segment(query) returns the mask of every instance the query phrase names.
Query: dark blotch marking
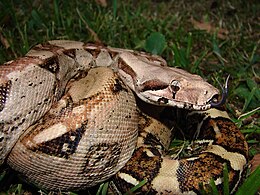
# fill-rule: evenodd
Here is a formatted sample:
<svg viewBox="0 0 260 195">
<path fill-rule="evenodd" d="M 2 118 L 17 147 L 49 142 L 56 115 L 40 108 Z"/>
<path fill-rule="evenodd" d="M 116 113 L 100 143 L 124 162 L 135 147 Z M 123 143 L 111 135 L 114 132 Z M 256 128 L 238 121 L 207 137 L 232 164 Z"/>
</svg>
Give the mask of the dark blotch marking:
<svg viewBox="0 0 260 195">
<path fill-rule="evenodd" d="M 85 123 L 79 128 L 74 131 L 70 131 L 66 133 L 61 136 L 54 139 L 46 142 L 39 145 L 39 147 L 31 149 L 34 151 L 38 150 L 39 151 L 45 153 L 49 155 L 60 157 L 68 159 L 70 155 L 75 153 L 77 149 L 79 143 L 86 129 L 86 125 L 88 125 Z M 66 148 L 63 147 L 66 146 Z"/>
<path fill-rule="evenodd" d="M 15 120 L 13 121 L 18 121 L 18 125 L 17 123 L 14 127 L 13 125 L 11 129 L 10 128 L 11 132 L 15 132 L 19 127 L 23 125 L 23 124 L 26 120 L 24 117 L 21 121 L 20 119 L 20 123 L 18 120 L 21 118 L 17 117 L 13 119 Z"/>
<path fill-rule="evenodd" d="M 191 110 L 193 107 L 193 105 L 189 103 L 183 102 L 183 109 Z"/>
<path fill-rule="evenodd" d="M 101 51 L 101 48 L 92 49 L 86 48 L 84 46 L 84 50 L 86 50 L 88 52 L 96 59 L 99 55 Z"/>
<path fill-rule="evenodd" d="M 67 56 L 73 59 L 77 58 L 76 57 L 76 49 L 67 49 L 69 50 L 65 50 L 63 53 Z"/>
<path fill-rule="evenodd" d="M 44 50 L 45 51 L 50 51 L 54 53 L 55 53 L 59 50 L 61 50 L 65 48 L 52 44 L 48 43 L 50 42 L 46 42 L 44 43 L 43 43 L 39 45 L 37 45 L 33 47 L 33 50 L 40 51 Z"/>
<path fill-rule="evenodd" d="M 137 149 L 136 149 L 131 158 L 126 164 L 119 172 L 127 174 L 139 181 L 146 179 L 148 182 L 143 186 L 136 191 L 134 191 L 138 194 L 156 194 L 154 190 L 152 188 L 151 182 L 158 174 L 161 167 L 162 158 L 161 157 L 160 153 L 157 148 L 151 147 L 147 148 L 145 147 L 141 147 Z M 129 191 L 133 186 L 132 184 L 128 183 L 128 182 L 117 175 L 112 179 L 120 191 Z M 148 156 L 145 150 L 147 150 L 147 149 L 151 151 L 154 155 L 155 156 Z"/>
<path fill-rule="evenodd" d="M 9 79 L 9 81 L 0 85 L 0 112 L 4 109 L 5 105 L 6 102 L 9 96 L 10 91 L 12 84 L 12 83 Z"/>
<path fill-rule="evenodd" d="M 118 60 L 118 67 L 128 74 L 129 76 L 130 74 L 132 78 L 135 82 L 137 76 L 135 71 L 124 61 L 122 60 L 124 59 L 120 58 Z"/>
<path fill-rule="evenodd" d="M 126 116 L 125 117 L 125 118 L 129 118 L 130 120 L 131 116 L 130 114 Z"/>
<path fill-rule="evenodd" d="M 119 80 L 120 79 L 115 79 L 115 83 L 116 82 L 114 85 L 113 92 L 116 92 L 114 93 L 121 91 L 123 88 Z"/>
<path fill-rule="evenodd" d="M 140 91 L 143 92 L 149 90 L 161 90 L 165 89 L 169 86 L 168 84 L 156 79 L 152 80 L 150 80 L 143 83 L 142 84 L 140 87 L 141 88 Z"/>
<path fill-rule="evenodd" d="M 88 42 L 83 44 L 83 49 L 88 52 L 95 58 L 100 54 L 102 48 L 103 50 L 104 46 L 104 45 L 100 43 L 92 43 Z"/>
<path fill-rule="evenodd" d="M 11 128 L 11 132 L 15 132 L 18 128 L 17 126 L 14 126 Z"/>
<path fill-rule="evenodd" d="M 229 173 L 229 178 L 234 181 L 235 180 L 236 181 L 238 175 L 239 177 L 239 171 L 234 171 L 231 167 L 229 161 L 227 161 L 219 156 L 211 153 L 204 153 L 200 155 L 199 154 L 199 158 L 193 160 L 189 160 L 189 161 L 184 159 L 180 161 L 180 164 L 176 172 L 178 181 L 180 185 L 181 192 L 190 191 L 194 191 L 195 193 L 200 194 L 199 192 L 200 186 L 199 188 L 200 183 L 204 183 L 205 184 L 204 189 L 209 182 L 212 177 L 215 180 L 219 178 L 223 177 L 223 164 L 226 163 L 228 167 Z M 234 183 L 230 184 L 231 190 L 234 186 Z M 223 189 L 223 186 L 220 188 L 218 189 Z"/>
<path fill-rule="evenodd" d="M 4 122 L 1 122 L 0 124 L 0 128 L 1 130 L 4 129 Z"/>
<path fill-rule="evenodd" d="M 118 55 L 118 52 L 111 51 L 109 48 L 106 48 L 111 58 L 112 59 Z"/>
<path fill-rule="evenodd" d="M 46 69 L 51 72 L 55 74 L 58 73 L 59 69 L 59 61 L 57 56 L 54 56 L 48 59 L 46 59 L 46 62 L 40 65 L 42 68 Z"/>
<path fill-rule="evenodd" d="M 154 146 L 152 147 L 160 146 L 161 146 L 161 145 L 160 141 L 153 135 L 154 134 L 148 133 L 146 137 L 144 137 L 144 144 L 148 146 Z M 154 151 L 152 151 L 155 155 L 159 155 L 159 153 L 157 153 L 158 150 Z"/>
<path fill-rule="evenodd" d="M 205 121 L 204 119 L 201 129 L 199 137 L 201 139 L 205 139 L 214 140 L 214 144 L 220 145 L 228 151 L 231 152 L 242 154 L 247 158 L 248 157 L 247 150 L 247 144 L 243 135 L 238 128 L 233 122 L 226 118 L 221 117 L 221 116 L 215 118 L 211 118 L 210 115 Z M 216 134 L 214 130 L 214 125 L 218 125 L 217 126 L 219 130 L 219 133 L 216 138 Z"/>
<path fill-rule="evenodd" d="M 162 97 L 158 99 L 157 102 L 160 103 L 167 104 L 169 100 L 166 98 Z"/>
<path fill-rule="evenodd" d="M 17 125 L 18 127 L 22 125 L 26 120 L 24 117 Z"/>
<path fill-rule="evenodd" d="M 117 93 L 123 90 L 124 91 L 128 92 L 128 89 L 123 85 L 119 79 L 115 79 L 115 83 L 112 89 L 113 94 L 114 93 Z"/>
</svg>

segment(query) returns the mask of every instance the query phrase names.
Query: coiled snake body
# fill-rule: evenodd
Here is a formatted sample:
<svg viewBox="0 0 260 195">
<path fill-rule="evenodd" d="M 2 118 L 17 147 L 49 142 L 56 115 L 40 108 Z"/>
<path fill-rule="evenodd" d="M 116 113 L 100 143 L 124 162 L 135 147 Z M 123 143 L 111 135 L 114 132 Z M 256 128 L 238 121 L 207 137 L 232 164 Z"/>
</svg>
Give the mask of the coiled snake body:
<svg viewBox="0 0 260 195">
<path fill-rule="evenodd" d="M 113 182 L 115 190 L 126 191 L 144 179 L 148 181 L 146 185 L 139 189 L 141 193 L 148 192 L 154 194 L 165 194 L 198 193 L 200 182 L 206 187 L 212 177 L 218 186 L 222 185 L 224 162 L 228 165 L 229 170 L 230 188 L 235 189 L 239 182 L 247 162 L 247 145 L 243 136 L 229 118 L 226 112 L 213 108 L 219 104 L 216 99 L 218 90 L 206 82 L 200 76 L 190 74 L 180 69 L 167 67 L 165 62 L 161 57 L 124 49 L 106 47 L 74 41 L 50 41 L 44 44 L 37 45 L 24 57 L 8 62 L 0 67 L 0 157 L 1 163 L 6 162 L 29 182 L 50 190 L 78 190 L 93 186 L 113 176 Z M 153 109 L 149 105 L 173 107 L 190 110 L 195 110 L 182 117 L 185 122 L 188 131 L 198 131 L 197 139 L 194 143 L 203 148 L 190 157 L 178 160 L 173 159 L 165 153 L 169 146 L 172 133 L 167 125 L 146 115 L 140 117 L 140 112 L 136 105 L 136 98 L 148 103 L 148 115 Z"/>
</svg>

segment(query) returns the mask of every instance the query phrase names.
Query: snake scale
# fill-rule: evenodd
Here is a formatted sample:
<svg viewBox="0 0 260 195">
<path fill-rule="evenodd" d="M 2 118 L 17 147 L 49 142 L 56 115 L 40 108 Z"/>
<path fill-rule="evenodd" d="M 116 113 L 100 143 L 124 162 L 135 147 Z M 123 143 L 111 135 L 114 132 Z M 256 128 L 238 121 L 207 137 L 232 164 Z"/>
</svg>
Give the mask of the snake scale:
<svg viewBox="0 0 260 195">
<path fill-rule="evenodd" d="M 28 182 L 49 190 L 80 190 L 96 185 L 112 177 L 112 188 L 119 193 L 127 191 L 145 178 L 148 182 L 140 188 L 138 193 L 161 194 L 192 194 L 199 193 L 199 183 L 206 187 L 212 177 L 220 192 L 223 184 L 223 165 L 227 164 L 229 171 L 229 184 L 231 189 L 235 190 L 240 182 L 247 163 L 247 144 L 242 134 L 228 116 L 226 112 L 218 108 L 225 100 L 226 93 L 222 93 L 222 101 L 217 89 L 198 76 L 177 68 L 168 67 L 166 62 L 161 57 L 141 52 L 74 41 L 56 40 L 37 45 L 28 52 L 25 56 L 6 63 L 0 66 L 0 158 L 1 164 L 6 163 L 15 170 Z M 148 116 L 152 112 L 162 108 L 166 110 L 171 107 L 176 108 L 188 113 L 180 116 L 185 126 L 186 130 L 197 133 L 194 145 L 198 145 L 200 149 L 194 151 L 190 157 L 175 159 L 166 152 L 169 147 L 172 136 L 171 127 L 157 117 Z M 141 103 L 146 104 L 148 115 L 141 113 Z"/>
</svg>

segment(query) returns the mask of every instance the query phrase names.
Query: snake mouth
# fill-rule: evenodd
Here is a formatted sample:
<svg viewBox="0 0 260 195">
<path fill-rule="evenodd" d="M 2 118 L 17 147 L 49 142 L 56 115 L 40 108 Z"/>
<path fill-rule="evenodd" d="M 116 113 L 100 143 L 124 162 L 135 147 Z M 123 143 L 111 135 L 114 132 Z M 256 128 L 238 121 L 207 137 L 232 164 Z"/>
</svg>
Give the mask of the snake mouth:
<svg viewBox="0 0 260 195">
<path fill-rule="evenodd" d="M 218 100 L 219 95 L 214 95 L 210 101 L 209 102 L 210 106 L 213 108 L 218 108 L 222 106 L 224 104 L 225 104 L 227 97 L 228 93 L 226 91 L 224 92 L 223 90 L 222 95 L 220 100 Z"/>
<path fill-rule="evenodd" d="M 219 101 L 219 95 L 217 94 L 213 96 L 209 102 L 209 103 L 212 108 L 218 108 L 222 106 L 224 104 L 225 104 L 228 94 L 228 81 L 230 76 L 229 74 L 226 80 L 225 84 L 222 88 L 221 86 L 222 90 L 221 98 Z"/>
</svg>

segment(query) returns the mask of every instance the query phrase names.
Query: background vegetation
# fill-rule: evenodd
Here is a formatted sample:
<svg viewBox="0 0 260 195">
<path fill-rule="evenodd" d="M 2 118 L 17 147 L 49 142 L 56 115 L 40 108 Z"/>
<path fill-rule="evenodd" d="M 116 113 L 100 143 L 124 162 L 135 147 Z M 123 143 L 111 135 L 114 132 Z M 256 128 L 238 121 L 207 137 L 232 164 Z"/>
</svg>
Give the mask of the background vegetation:
<svg viewBox="0 0 260 195">
<path fill-rule="evenodd" d="M 95 1 L 83 0 L 68 1 L 56 0 L 26 0 L 22 1 L 16 0 L 0 0 L 0 64 L 23 55 L 34 45 L 52 39 L 68 39 L 89 42 L 101 42 L 109 46 L 133 49 L 157 53 L 164 57 L 170 66 L 180 67 L 189 71 L 200 75 L 213 85 L 219 87 L 219 82 L 223 84 L 229 73 L 231 77 L 229 84 L 229 96 L 227 104 L 227 108 L 232 117 L 246 137 L 250 147 L 250 158 L 260 153 L 259 144 L 260 131 L 259 124 L 259 104 L 260 100 L 259 79 L 260 70 L 259 61 L 259 41 L 260 5 L 257 0 L 232 0 L 224 1 L 220 0 L 194 1 L 176 0 L 172 1 L 154 0 L 138 0 L 111 1 L 106 5 Z M 24 193 L 19 180 L 11 179 L 11 183 L 4 175 L 4 183 L 3 193 Z"/>
</svg>

